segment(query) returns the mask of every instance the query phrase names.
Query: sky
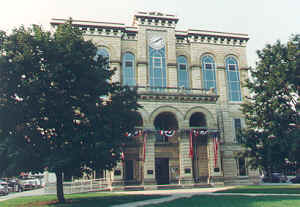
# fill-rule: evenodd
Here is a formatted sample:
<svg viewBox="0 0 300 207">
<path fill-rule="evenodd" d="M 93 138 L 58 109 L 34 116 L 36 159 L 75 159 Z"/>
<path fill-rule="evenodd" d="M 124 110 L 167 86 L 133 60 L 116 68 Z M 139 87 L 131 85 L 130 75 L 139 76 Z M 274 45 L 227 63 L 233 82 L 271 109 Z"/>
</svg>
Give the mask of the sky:
<svg viewBox="0 0 300 207">
<path fill-rule="evenodd" d="M 250 37 L 247 48 L 248 65 L 254 67 L 257 60 L 256 51 L 264 48 L 266 44 L 272 44 L 279 40 L 285 44 L 292 34 L 300 34 L 300 0 L 196 0 L 83 0 L 79 1 L 73 0 L 0 0 L 0 29 L 8 32 L 12 29 L 23 25 L 28 26 L 32 24 L 37 24 L 41 25 L 46 29 L 50 29 L 50 22 L 52 18 L 67 18 L 71 17 L 77 20 L 85 20 L 123 23 L 129 26 L 132 24 L 133 15 L 138 11 L 155 11 L 177 15 L 179 19 L 176 29 L 180 30 L 195 29 L 239 33 L 247 33 Z"/>
</svg>

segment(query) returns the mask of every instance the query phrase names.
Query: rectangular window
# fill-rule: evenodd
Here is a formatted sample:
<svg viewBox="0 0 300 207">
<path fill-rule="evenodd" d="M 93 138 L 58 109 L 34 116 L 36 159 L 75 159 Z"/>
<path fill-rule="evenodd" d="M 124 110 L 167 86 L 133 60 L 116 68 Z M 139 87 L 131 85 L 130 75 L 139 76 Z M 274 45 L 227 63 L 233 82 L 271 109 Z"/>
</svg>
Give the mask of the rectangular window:
<svg viewBox="0 0 300 207">
<path fill-rule="evenodd" d="M 179 68 L 180 70 L 184 70 L 185 72 L 186 68 L 186 64 L 179 64 Z"/>
<path fill-rule="evenodd" d="M 206 63 L 205 65 L 205 69 L 212 69 L 213 68 L 211 63 Z"/>
<path fill-rule="evenodd" d="M 241 132 L 242 128 L 241 123 L 241 119 L 237 118 L 235 119 L 234 120 L 234 125 L 235 135 L 235 139 L 236 143 L 237 143 L 241 144 L 242 142 L 241 137 L 239 136 Z"/>
<path fill-rule="evenodd" d="M 126 61 L 125 63 L 125 67 L 132 67 L 133 66 L 132 61 Z"/>
<path fill-rule="evenodd" d="M 236 65 L 234 64 L 230 64 L 229 65 L 228 64 L 229 70 L 234 71 L 236 70 Z"/>
</svg>

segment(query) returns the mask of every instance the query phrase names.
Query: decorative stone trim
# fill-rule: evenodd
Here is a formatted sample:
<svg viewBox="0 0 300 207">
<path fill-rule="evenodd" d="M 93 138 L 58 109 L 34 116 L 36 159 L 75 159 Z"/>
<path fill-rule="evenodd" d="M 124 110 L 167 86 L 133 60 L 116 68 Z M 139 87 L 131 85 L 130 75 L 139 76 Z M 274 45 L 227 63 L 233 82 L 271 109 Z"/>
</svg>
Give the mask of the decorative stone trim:
<svg viewBox="0 0 300 207">
<path fill-rule="evenodd" d="M 223 45 L 240 46 L 245 47 L 247 42 L 249 38 L 247 34 L 233 33 L 218 32 L 214 31 L 196 30 L 188 30 L 186 31 L 176 31 L 176 43 L 180 44 L 181 43 L 189 44 L 192 43 L 199 43 L 216 44 Z"/>
<path fill-rule="evenodd" d="M 178 18 L 174 15 L 169 14 L 165 14 L 158 12 L 137 12 L 134 16 L 134 25 L 138 25 L 153 26 L 168 27 L 175 28 L 176 25 L 178 21 Z"/>
<path fill-rule="evenodd" d="M 152 101 L 173 102 L 197 102 L 197 103 L 201 102 L 205 102 L 216 103 L 217 100 L 219 96 L 213 91 L 209 90 L 201 89 L 188 89 L 173 87 L 154 87 L 138 86 L 137 89 L 138 89 L 139 99 L 143 101 Z"/>
</svg>

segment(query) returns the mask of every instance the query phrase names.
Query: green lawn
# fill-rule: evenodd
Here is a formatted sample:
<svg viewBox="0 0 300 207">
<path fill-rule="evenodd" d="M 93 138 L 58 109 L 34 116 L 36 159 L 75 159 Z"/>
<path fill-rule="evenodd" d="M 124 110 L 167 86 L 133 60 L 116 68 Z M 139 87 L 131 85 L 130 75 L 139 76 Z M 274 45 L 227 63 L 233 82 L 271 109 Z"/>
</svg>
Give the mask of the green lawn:
<svg viewBox="0 0 300 207">
<path fill-rule="evenodd" d="M 267 185 L 269 186 L 263 185 L 252 185 L 248 186 L 237 186 L 236 188 L 222 191 L 215 192 L 218 193 L 256 193 L 275 194 L 300 194 L 300 185 Z"/>
<path fill-rule="evenodd" d="M 35 207 L 40 206 L 47 207 L 93 207 L 98 206 L 105 207 L 120 204 L 143 200 L 160 198 L 164 196 L 151 195 L 153 196 L 141 195 L 124 195 L 112 193 L 87 193 L 85 194 L 81 194 L 65 195 L 67 202 L 66 204 L 58 204 L 55 195 L 25 197 L 8 200 L 0 202 L 0 207 Z"/>
<path fill-rule="evenodd" d="M 147 207 L 152 207 L 150 206 L 157 207 L 300 207 L 300 197 L 276 196 L 258 196 L 254 197 L 242 196 L 212 196 L 204 195 L 202 196 L 194 196 L 190 198 L 182 199 L 178 199 L 170 202 L 154 205 L 147 205 Z"/>
</svg>

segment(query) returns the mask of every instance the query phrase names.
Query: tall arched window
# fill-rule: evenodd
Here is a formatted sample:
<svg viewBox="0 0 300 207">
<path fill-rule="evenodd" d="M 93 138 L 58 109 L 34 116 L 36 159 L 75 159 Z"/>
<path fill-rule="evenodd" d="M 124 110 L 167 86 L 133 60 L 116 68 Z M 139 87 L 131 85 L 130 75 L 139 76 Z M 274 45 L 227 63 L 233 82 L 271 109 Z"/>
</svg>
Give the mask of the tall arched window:
<svg viewBox="0 0 300 207">
<path fill-rule="evenodd" d="M 149 63 L 150 67 L 149 74 L 149 80 L 150 86 L 159 87 L 166 87 L 166 68 L 165 51 L 165 47 L 162 48 L 157 50 L 151 47 L 149 47 Z"/>
<path fill-rule="evenodd" d="M 109 65 L 109 59 L 110 59 L 108 50 L 105 48 L 98 48 L 96 53 L 96 57 L 102 56 L 102 58 L 107 58 L 106 62 L 107 64 L 107 68 Z"/>
<path fill-rule="evenodd" d="M 123 85 L 134 86 L 136 85 L 135 72 L 135 58 L 133 54 L 128 52 L 126 52 L 123 57 L 122 66 L 123 81 Z"/>
<path fill-rule="evenodd" d="M 236 59 L 233 57 L 231 56 L 226 58 L 226 70 L 228 86 L 229 93 L 228 93 L 230 102 L 231 101 L 240 101 L 242 100 L 241 95 L 241 91 L 240 80 L 238 63 Z"/>
<path fill-rule="evenodd" d="M 177 58 L 177 63 L 178 79 L 178 87 L 190 88 L 189 87 L 189 80 L 188 67 L 187 60 L 185 56 L 180 56 L 178 57 Z"/>
<path fill-rule="evenodd" d="M 205 89 L 209 89 L 214 88 L 216 92 L 216 77 L 215 66 L 215 62 L 212 56 L 208 55 L 207 55 L 203 57 L 202 58 L 202 66 L 203 82 L 203 86 Z"/>
</svg>

